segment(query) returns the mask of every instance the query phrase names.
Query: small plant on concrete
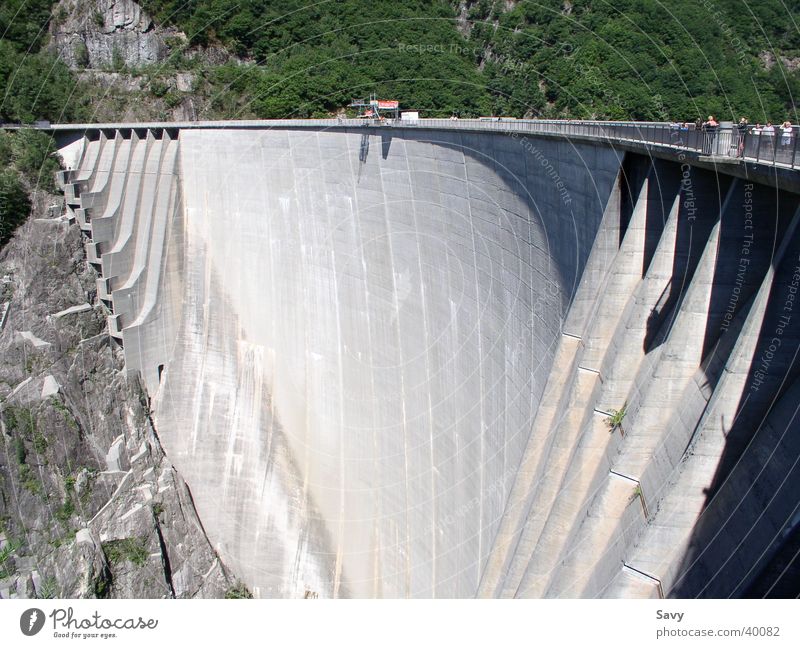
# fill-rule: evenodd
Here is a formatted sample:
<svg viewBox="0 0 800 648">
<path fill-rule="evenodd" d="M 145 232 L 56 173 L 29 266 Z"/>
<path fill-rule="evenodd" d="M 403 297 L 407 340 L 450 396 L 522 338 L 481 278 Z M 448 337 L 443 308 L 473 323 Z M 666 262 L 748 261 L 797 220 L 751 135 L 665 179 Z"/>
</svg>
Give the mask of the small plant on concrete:
<svg viewBox="0 0 800 648">
<path fill-rule="evenodd" d="M 612 432 L 618 428 L 622 429 L 622 422 L 625 417 L 627 408 L 627 403 L 625 403 L 621 409 L 617 410 L 610 410 L 609 415 L 606 420 L 607 425 Z"/>
<path fill-rule="evenodd" d="M 640 501 L 645 519 L 650 519 L 649 513 L 641 485 L 637 485 L 633 492 L 629 501 L 634 501 L 638 497 Z"/>
</svg>

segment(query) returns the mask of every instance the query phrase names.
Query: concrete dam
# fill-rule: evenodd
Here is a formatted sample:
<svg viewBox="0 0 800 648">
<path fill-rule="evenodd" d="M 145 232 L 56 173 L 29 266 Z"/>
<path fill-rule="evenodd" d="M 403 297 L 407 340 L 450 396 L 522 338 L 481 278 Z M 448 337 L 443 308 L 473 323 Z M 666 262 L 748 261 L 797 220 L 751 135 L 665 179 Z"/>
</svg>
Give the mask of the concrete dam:
<svg viewBox="0 0 800 648">
<path fill-rule="evenodd" d="M 797 171 L 743 161 L 723 164 L 697 152 L 597 138 L 483 129 L 480 124 L 452 127 L 356 126 L 332 121 L 327 125 L 114 125 L 56 130 L 67 170 L 59 174 L 69 209 L 86 234 L 87 259 L 99 270 L 98 295 L 109 308 L 109 333 L 123 345 L 128 372 L 141 376 L 151 400 L 152 419 L 168 456 L 188 484 L 205 530 L 225 564 L 259 597 L 707 597 L 796 595 L 800 541 L 800 376 L 798 371 L 800 256 Z"/>
</svg>

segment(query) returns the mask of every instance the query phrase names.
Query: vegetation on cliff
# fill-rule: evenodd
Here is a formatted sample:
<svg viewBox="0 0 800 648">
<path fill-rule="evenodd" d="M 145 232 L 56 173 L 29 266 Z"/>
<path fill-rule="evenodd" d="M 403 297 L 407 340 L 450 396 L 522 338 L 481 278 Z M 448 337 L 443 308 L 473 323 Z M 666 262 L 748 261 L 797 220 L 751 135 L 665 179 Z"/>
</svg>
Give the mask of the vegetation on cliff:
<svg viewBox="0 0 800 648">
<path fill-rule="evenodd" d="M 27 218 L 31 206 L 29 196 L 36 189 L 48 191 L 54 189 L 54 175 L 59 166 L 53 154 L 55 149 L 51 137 L 41 132 L 29 130 L 15 132 L 0 132 L 0 247 L 6 242 L 17 226 Z"/>
<path fill-rule="evenodd" d="M 85 98 L 76 86 L 76 80 L 68 68 L 48 51 L 46 47 L 49 21 L 54 3 L 50 0 L 4 0 L 0 5 L 0 87 L 0 121 L 23 122 L 29 123 L 37 119 L 67 122 L 80 120 L 86 116 Z"/>
</svg>

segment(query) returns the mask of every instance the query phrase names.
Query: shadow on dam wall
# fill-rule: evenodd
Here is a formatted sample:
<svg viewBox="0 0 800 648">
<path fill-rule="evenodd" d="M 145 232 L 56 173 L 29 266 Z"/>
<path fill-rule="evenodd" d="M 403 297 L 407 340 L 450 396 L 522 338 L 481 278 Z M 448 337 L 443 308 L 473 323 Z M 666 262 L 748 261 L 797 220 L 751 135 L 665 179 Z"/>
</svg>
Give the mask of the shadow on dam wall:
<svg viewBox="0 0 800 648">
<path fill-rule="evenodd" d="M 80 163 L 63 177 L 69 202 L 88 238 L 87 255 L 103 274 L 98 287 L 114 310 L 110 330 L 124 345 L 128 370 L 141 372 L 153 400 L 154 418 L 166 451 L 189 485 L 205 528 L 223 559 L 259 596 L 721 596 L 750 594 L 788 592 L 797 527 L 797 432 L 794 428 L 796 319 L 782 320 L 797 263 L 796 196 L 707 169 L 612 149 L 604 144 L 491 133 L 344 128 L 331 130 L 183 130 L 178 133 L 110 132 L 81 141 Z M 776 334 L 782 337 L 780 358 L 760 371 L 757 359 L 768 356 Z M 607 422 L 616 410 L 622 425 L 610 430 Z"/>
<path fill-rule="evenodd" d="M 705 452 L 715 431 L 724 435 L 724 444 L 712 481 L 705 492 L 706 500 L 673 591 L 674 596 L 728 597 L 745 595 L 795 597 L 800 595 L 800 581 L 797 577 L 797 535 L 800 522 L 800 429 L 797 417 L 800 389 L 798 355 L 800 348 L 800 309 L 795 301 L 800 283 L 800 234 L 794 218 L 800 201 L 796 195 L 781 195 L 773 189 L 741 183 L 728 214 L 723 214 L 723 226 L 732 230 L 730 243 L 739 253 L 727 270 L 727 281 L 719 281 L 705 331 L 710 358 L 705 363 L 708 383 L 728 382 L 723 397 L 712 400 L 689 445 L 688 453 Z M 738 330 L 735 343 L 723 339 Z"/>
</svg>

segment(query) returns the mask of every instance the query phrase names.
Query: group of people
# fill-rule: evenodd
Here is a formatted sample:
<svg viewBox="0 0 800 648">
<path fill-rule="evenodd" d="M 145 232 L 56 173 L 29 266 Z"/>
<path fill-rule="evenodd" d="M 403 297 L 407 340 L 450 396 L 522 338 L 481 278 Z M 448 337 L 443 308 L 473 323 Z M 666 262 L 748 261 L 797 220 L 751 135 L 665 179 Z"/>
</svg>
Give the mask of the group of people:
<svg viewBox="0 0 800 648">
<path fill-rule="evenodd" d="M 781 139 L 789 143 L 794 133 L 794 127 L 788 119 L 776 128 L 769 120 L 765 125 L 758 123 L 751 125 L 746 117 L 741 117 L 736 127 L 740 135 L 748 134 L 774 136 L 779 129 L 781 133 Z M 719 122 L 713 115 L 709 115 L 707 120 L 703 121 L 699 119 L 695 122 L 696 130 L 701 130 L 705 132 L 715 132 L 720 126 Z"/>
<path fill-rule="evenodd" d="M 754 127 L 750 125 L 746 117 L 741 117 L 737 125 L 737 129 L 739 132 L 739 155 L 742 156 L 744 152 L 745 141 L 747 134 L 759 137 L 759 142 L 763 141 L 767 145 L 773 144 L 785 150 L 792 146 L 795 133 L 793 124 L 788 120 L 784 121 L 777 129 L 769 120 L 764 126 L 757 122 Z M 780 130 L 780 140 L 772 140 L 777 134 Z M 764 140 L 760 138 L 769 138 Z"/>
<path fill-rule="evenodd" d="M 747 133 L 755 135 L 764 135 L 770 137 L 774 137 L 779 128 L 781 135 L 781 144 L 787 146 L 791 144 L 794 128 L 790 120 L 786 120 L 776 129 L 774 125 L 769 120 L 764 126 L 757 122 L 753 127 L 749 124 L 747 118 L 742 117 L 737 125 L 738 132 L 743 135 Z"/>
<path fill-rule="evenodd" d="M 766 138 L 774 138 L 779 133 L 781 138 L 777 140 L 768 139 L 762 140 L 766 143 L 772 142 L 782 148 L 792 147 L 795 128 L 789 119 L 785 121 L 776 128 L 769 120 L 765 125 L 758 123 L 751 125 L 746 117 L 741 117 L 735 128 L 738 133 L 738 155 L 742 156 L 744 152 L 745 142 L 748 136 L 754 136 Z M 709 115 L 707 121 L 696 120 L 695 128 L 709 134 L 709 141 L 713 140 L 716 133 L 720 127 L 719 121 L 713 115 Z"/>
</svg>

